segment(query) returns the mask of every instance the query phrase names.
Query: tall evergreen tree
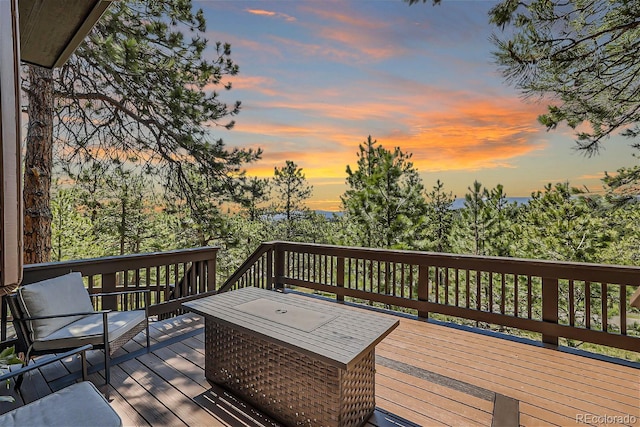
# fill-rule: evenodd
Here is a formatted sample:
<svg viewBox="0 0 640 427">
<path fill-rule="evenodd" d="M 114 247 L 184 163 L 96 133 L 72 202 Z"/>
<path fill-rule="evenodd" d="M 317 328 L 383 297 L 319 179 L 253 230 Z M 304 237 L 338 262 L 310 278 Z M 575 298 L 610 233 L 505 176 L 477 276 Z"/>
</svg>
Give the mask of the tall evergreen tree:
<svg viewBox="0 0 640 427">
<path fill-rule="evenodd" d="M 274 206 L 275 212 L 284 215 L 285 231 L 286 238 L 290 240 L 295 236 L 295 230 L 294 225 L 297 220 L 302 218 L 308 213 L 308 209 L 305 204 L 305 200 L 311 196 L 313 190 L 312 186 L 308 184 L 302 169 L 297 166 L 292 160 L 286 160 L 285 165 L 281 167 L 275 167 L 272 187 L 275 199 Z"/>
<path fill-rule="evenodd" d="M 425 229 L 427 238 L 426 241 L 425 249 L 438 252 L 447 252 L 451 251 L 450 235 L 454 217 L 454 212 L 452 208 L 455 197 L 452 192 L 446 193 L 444 190 L 444 184 L 438 179 L 431 192 L 426 194 L 426 216 Z"/>
<path fill-rule="evenodd" d="M 222 141 L 211 136 L 209 126 L 233 127 L 232 117 L 239 112 L 240 102 L 226 104 L 212 88 L 231 89 L 231 84 L 222 82 L 225 77 L 237 74 L 239 67 L 231 60 L 229 44 L 216 43 L 212 60 L 206 59 L 205 21 L 202 10 L 193 10 L 191 0 L 170 1 L 166 0 L 130 0 L 113 3 L 88 37 L 66 64 L 52 75 L 34 76 L 27 87 L 30 125 L 37 134 L 32 138 L 28 136 L 25 175 L 25 206 L 26 218 L 25 260 L 29 262 L 46 261 L 48 257 L 46 219 L 50 217 L 48 207 L 52 144 L 55 136 L 56 156 L 68 170 L 74 172 L 93 161 L 118 162 L 125 163 L 133 154 L 149 173 L 155 174 L 168 191 L 197 211 L 203 206 L 197 203 L 204 184 L 209 194 L 233 198 L 241 165 L 258 157 L 260 152 L 239 149 L 227 150 Z M 31 227 L 39 232 L 29 234 Z M 51 124 L 55 124 L 55 132 L 51 132 Z M 55 101 L 49 101 L 48 92 Z"/>
<path fill-rule="evenodd" d="M 105 177 L 105 186 L 111 198 L 104 202 L 104 206 L 100 216 L 101 222 L 102 234 L 110 235 L 115 242 L 119 256 L 128 253 L 139 253 L 144 246 L 144 242 L 153 232 L 150 227 L 149 203 L 153 203 L 153 198 L 147 196 L 150 192 L 150 183 L 145 179 L 144 175 L 140 175 L 119 165 L 113 172 Z"/>
<path fill-rule="evenodd" d="M 603 252 L 611 244 L 613 233 L 607 226 L 604 217 L 596 213 L 592 202 L 576 194 L 576 190 L 571 188 L 568 183 L 558 183 L 554 185 L 549 184 L 545 186 L 544 191 L 539 191 L 532 194 L 531 199 L 524 210 L 520 223 L 521 227 L 518 231 L 520 241 L 524 243 L 519 256 L 565 261 L 590 262 L 598 262 Z"/>
<path fill-rule="evenodd" d="M 512 243 L 514 238 L 513 225 L 518 208 L 514 202 L 509 202 L 501 184 L 490 190 L 483 187 L 480 182 L 474 181 L 473 185 L 468 188 L 469 192 L 465 196 L 464 208 L 459 211 L 452 234 L 454 238 L 454 249 L 459 252 L 477 255 L 506 256 L 512 256 Z"/>
<path fill-rule="evenodd" d="M 100 255 L 95 244 L 93 229 L 89 216 L 81 211 L 82 204 L 79 197 L 79 192 L 77 188 L 59 188 L 55 186 L 51 202 L 52 222 L 52 261 L 59 261 L 95 257 Z"/>
<path fill-rule="evenodd" d="M 268 178 L 262 179 L 256 177 L 252 177 L 247 179 L 246 185 L 244 189 L 244 193 L 240 196 L 240 204 L 246 211 L 247 216 L 250 221 L 257 221 L 264 209 L 260 207 L 268 202 L 270 190 L 270 181 Z"/>
<path fill-rule="evenodd" d="M 347 183 L 349 187 L 341 197 L 342 202 L 347 221 L 354 223 L 356 227 L 350 229 L 355 232 L 351 239 L 354 244 L 371 247 L 396 248 L 417 248 L 422 245 L 420 234 L 424 225 L 426 206 L 423 194 L 424 188 L 420 177 L 411 160 L 412 155 L 403 153 L 398 146 L 392 151 L 385 149 L 369 136 L 364 144 L 359 145 L 357 169 L 353 170 L 347 165 Z"/>
<path fill-rule="evenodd" d="M 486 236 L 487 222 L 484 197 L 485 193 L 481 183 L 475 180 L 473 185 L 468 188 L 468 193 L 465 194 L 464 208 L 459 211 L 456 217 L 455 226 L 452 233 L 454 241 L 454 250 L 460 253 L 470 253 L 476 255 L 485 255 Z"/>
<path fill-rule="evenodd" d="M 496 187 L 490 190 L 485 190 L 485 205 L 487 209 L 485 215 L 491 218 L 489 227 L 487 231 L 487 246 L 489 247 L 488 254 L 495 256 L 502 256 L 507 257 L 513 255 L 513 242 L 518 238 L 514 231 L 513 226 L 517 219 L 518 210 L 517 203 L 509 201 L 502 184 L 497 184 Z"/>
</svg>

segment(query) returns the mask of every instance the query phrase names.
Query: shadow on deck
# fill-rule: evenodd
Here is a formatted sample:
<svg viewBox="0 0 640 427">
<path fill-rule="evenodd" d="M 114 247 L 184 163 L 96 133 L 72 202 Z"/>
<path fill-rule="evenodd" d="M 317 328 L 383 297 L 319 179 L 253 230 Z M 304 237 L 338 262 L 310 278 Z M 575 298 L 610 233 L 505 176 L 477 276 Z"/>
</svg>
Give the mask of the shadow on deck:
<svg viewBox="0 0 640 427">
<path fill-rule="evenodd" d="M 378 345 L 376 352 L 376 411 L 367 426 L 475 425 L 480 426 L 525 425 L 584 425 L 587 418 L 606 417 L 620 425 L 639 425 L 640 369 L 527 344 L 420 321 L 402 318 L 399 327 Z M 152 350 L 148 355 L 144 349 L 145 337 L 141 333 L 118 353 L 111 371 L 111 386 L 105 386 L 100 364 L 103 359 L 99 351 L 89 352 L 90 378 L 107 397 L 126 425 L 181 426 L 277 426 L 274 421 L 204 378 L 204 325 L 200 317 L 190 314 L 151 323 Z M 25 379 L 22 396 L 27 403 L 68 385 L 79 377 L 80 363 L 76 358 L 47 367 Z M 0 403 L 0 414 L 23 402 L 19 395 L 15 404 Z"/>
</svg>

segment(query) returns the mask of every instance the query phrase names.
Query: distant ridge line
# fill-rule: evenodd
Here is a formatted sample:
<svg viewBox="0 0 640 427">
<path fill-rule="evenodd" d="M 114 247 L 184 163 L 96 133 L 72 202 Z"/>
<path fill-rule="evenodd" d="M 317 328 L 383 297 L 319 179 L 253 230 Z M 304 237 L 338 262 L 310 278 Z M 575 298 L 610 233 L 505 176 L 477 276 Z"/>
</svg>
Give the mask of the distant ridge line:
<svg viewBox="0 0 640 427">
<path fill-rule="evenodd" d="M 315 210 L 315 214 L 324 215 L 327 219 L 331 219 L 334 216 L 342 216 L 345 214 L 341 211 Z M 507 201 L 510 203 L 516 202 L 518 206 L 520 205 L 527 204 L 531 199 L 531 197 L 506 197 Z M 463 198 L 456 198 L 452 205 L 452 209 L 456 210 L 464 207 L 465 199 Z"/>
</svg>

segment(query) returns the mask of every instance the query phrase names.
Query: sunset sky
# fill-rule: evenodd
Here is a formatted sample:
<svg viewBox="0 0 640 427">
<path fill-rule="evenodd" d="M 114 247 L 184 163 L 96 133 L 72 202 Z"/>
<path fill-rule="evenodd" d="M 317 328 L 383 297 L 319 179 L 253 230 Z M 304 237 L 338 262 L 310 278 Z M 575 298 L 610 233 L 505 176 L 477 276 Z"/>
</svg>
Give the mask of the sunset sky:
<svg viewBox="0 0 640 427">
<path fill-rule="evenodd" d="M 411 154 L 428 190 L 440 179 L 447 190 L 462 198 L 475 179 L 490 188 L 501 182 L 508 196 L 528 196 L 549 182 L 569 181 L 574 186 L 586 185 L 592 191 L 601 189 L 602 173 L 633 164 L 628 141 L 618 136 L 606 141 L 606 148 L 598 157 L 588 158 L 574 151 L 573 130 L 564 128 L 549 132 L 535 120 L 546 108 L 546 102 L 524 100 L 515 89 L 506 85 L 492 61 L 490 35 L 498 30 L 488 24 L 487 13 L 495 1 L 446 1 L 434 8 L 431 3 L 409 6 L 400 0 L 356 1 L 317 1 L 194 1 L 195 6 L 203 9 L 207 20 L 207 37 L 212 45 L 217 41 L 232 43 L 232 57 L 241 69 L 239 75 L 232 78 L 233 90 L 220 94 L 225 102 L 242 101 L 243 108 L 232 131 L 215 128 L 212 134 L 223 139 L 228 146 L 261 147 L 264 151 L 263 159 L 247 168 L 249 176 L 273 177 L 273 169 L 291 159 L 300 166 L 315 190 L 308 206 L 313 209 L 340 210 L 340 196 L 345 190 L 346 164 L 355 165 L 358 146 L 370 135 L 389 150 L 397 146 Z"/>
</svg>

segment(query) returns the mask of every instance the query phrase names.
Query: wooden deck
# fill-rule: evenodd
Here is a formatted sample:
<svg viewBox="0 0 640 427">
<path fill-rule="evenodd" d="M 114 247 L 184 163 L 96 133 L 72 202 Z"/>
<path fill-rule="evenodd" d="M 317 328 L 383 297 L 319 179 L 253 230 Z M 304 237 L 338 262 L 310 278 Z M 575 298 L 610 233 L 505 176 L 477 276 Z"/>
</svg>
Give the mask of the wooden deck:
<svg viewBox="0 0 640 427">
<path fill-rule="evenodd" d="M 530 426 L 605 425 L 640 425 L 640 368 L 618 364 L 431 323 L 401 318 L 400 326 L 377 346 L 376 397 L 377 409 L 368 426 L 427 426 L 438 425 L 465 426 L 516 425 Z M 152 353 L 143 352 L 144 336 L 140 335 L 117 354 L 110 387 L 104 386 L 102 372 L 97 370 L 103 356 L 97 351 L 89 355 L 90 362 L 95 363 L 91 379 L 106 395 L 126 425 L 181 426 L 265 426 L 277 424 L 224 391 L 212 385 L 204 378 L 203 320 L 195 315 L 188 314 L 177 318 L 151 323 Z M 27 378 L 23 387 L 24 401 L 29 402 L 67 385 L 79 376 L 79 361 L 75 359 L 49 367 Z M 0 403 L 0 412 L 5 412 L 23 401 L 19 398 L 15 404 Z"/>
</svg>

